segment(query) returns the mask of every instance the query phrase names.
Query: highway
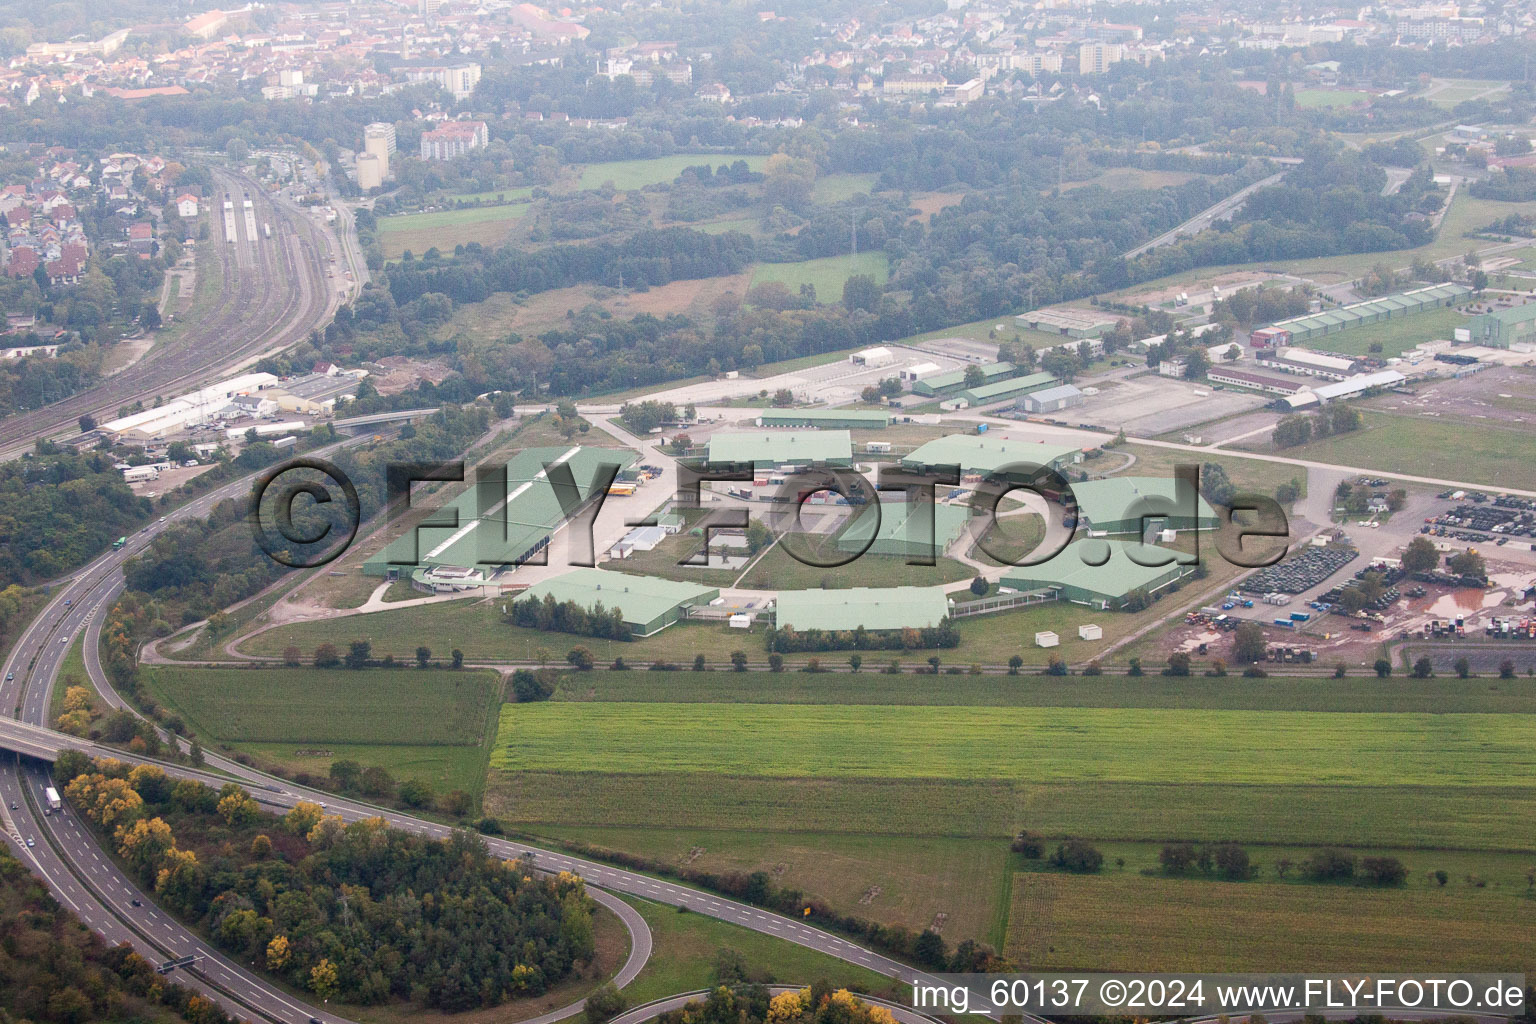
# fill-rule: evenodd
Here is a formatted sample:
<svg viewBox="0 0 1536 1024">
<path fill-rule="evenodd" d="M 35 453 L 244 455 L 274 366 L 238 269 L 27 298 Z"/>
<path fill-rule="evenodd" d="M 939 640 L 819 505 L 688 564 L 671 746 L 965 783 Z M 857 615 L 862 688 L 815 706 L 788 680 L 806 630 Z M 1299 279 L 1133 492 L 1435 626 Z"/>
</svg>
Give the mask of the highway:
<svg viewBox="0 0 1536 1024">
<path fill-rule="evenodd" d="M 13 416 L 0 423 L 0 458 L 11 459 L 30 449 L 38 439 L 76 432 L 79 417 L 88 413 L 100 420 L 115 417 L 119 408 L 184 392 L 295 343 L 328 320 L 341 300 L 325 278 L 329 257 L 339 249 L 350 258 L 354 255 L 299 207 L 269 195 L 254 178 L 230 170 L 216 169 L 214 196 L 209 197 L 210 238 L 202 246 L 211 249 L 220 277 L 218 296 L 198 322 L 185 322 L 168 341 L 158 343 L 136 363 L 90 389 L 39 409 Z M 227 225 L 244 222 L 246 237 L 226 238 Z M 226 192 L 235 206 L 236 218 L 220 216 Z M 250 214 L 241 216 L 247 194 L 253 204 Z M 270 240 L 258 228 L 263 222 L 272 225 Z"/>
<path fill-rule="evenodd" d="M 1229 196 L 1167 232 L 1125 253 L 1123 258 L 1132 259 L 1155 248 L 1169 244 L 1181 237 L 1195 235 L 1209 227 L 1217 220 L 1230 218 L 1254 191 L 1274 185 L 1283 177 L 1284 172 L 1280 172 L 1252 184 Z"/>
<path fill-rule="evenodd" d="M 212 951 L 193 933 L 153 906 L 101 851 L 71 813 L 42 815 L 37 798 L 46 777 L 35 761 L 17 759 L 3 773 L 1 810 L 8 832 L 36 845 L 19 847 L 21 855 L 83 920 L 112 939 L 125 938 L 130 927 L 137 937 L 131 940 L 153 958 L 209 950 L 209 959 L 196 970 L 178 977 L 225 994 L 269 1021 L 302 1024 L 312 1018 L 330 1024 L 343 1018 L 299 1001 Z M 102 622 L 123 585 L 122 565 L 177 519 L 206 515 L 215 503 L 238 495 L 249 487 L 254 474 L 207 493 L 132 536 L 123 550 L 104 553 L 56 590 L 55 596 L 20 637 L 4 665 L 8 678 L 0 684 L 0 703 L 9 713 L 0 720 L 0 745 L 19 746 L 49 735 L 56 750 L 82 741 L 46 729 L 46 713 L 68 643 L 84 629 L 87 670 L 98 691 L 113 705 L 124 706 L 104 674 L 97 653 Z M 488 849 L 508 859 L 529 857 L 540 871 L 573 871 L 587 880 L 592 898 L 620 916 L 632 934 L 630 956 L 615 980 L 621 986 L 636 976 L 650 954 L 650 930 L 632 907 L 611 895 L 614 891 L 689 910 L 807 947 L 909 983 L 934 981 L 929 975 L 803 921 L 647 875 L 511 841 L 487 838 Z M 377 815 L 396 828 L 440 838 L 451 835 L 452 827 L 276 779 L 218 755 L 209 754 L 204 772 L 113 750 L 118 759 L 162 764 L 169 774 L 219 783 L 221 771 L 244 781 L 255 799 L 278 811 L 309 799 L 349 822 Z M 580 1011 L 577 1003 L 534 1022 L 545 1024 Z M 363 442 L 357 437 L 316 453 Z"/>
</svg>

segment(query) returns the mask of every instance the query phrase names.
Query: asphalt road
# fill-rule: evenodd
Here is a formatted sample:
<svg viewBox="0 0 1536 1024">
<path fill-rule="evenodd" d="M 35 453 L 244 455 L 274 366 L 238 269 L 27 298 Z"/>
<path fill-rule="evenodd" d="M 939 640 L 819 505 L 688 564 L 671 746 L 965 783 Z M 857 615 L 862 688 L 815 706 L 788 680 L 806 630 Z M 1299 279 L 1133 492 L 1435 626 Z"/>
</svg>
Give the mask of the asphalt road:
<svg viewBox="0 0 1536 1024">
<path fill-rule="evenodd" d="M 200 939 L 152 906 L 101 852 L 70 814 L 42 816 L 27 799 L 11 799 L 30 788 L 40 793 L 42 769 L 25 760 L 4 773 L 7 799 L 4 805 L 21 837 L 34 839 L 35 847 L 21 847 L 22 857 L 54 886 L 82 919 L 111 938 L 123 936 L 130 923 L 151 956 L 173 956 L 207 949 Z M 10 716 L 35 727 L 44 727 L 52 689 L 71 638 L 87 629 L 87 668 L 98 690 L 110 701 L 118 702 L 94 652 L 102 619 L 122 585 L 122 562 L 144 548 L 159 531 L 182 517 L 205 515 L 214 503 L 242 492 L 251 482 L 247 477 L 206 494 L 133 536 L 123 550 L 105 553 L 75 575 L 23 633 L 3 667 L 12 678 L 0 683 L 0 704 Z M 593 898 L 621 916 L 632 933 L 631 954 L 616 980 L 622 985 L 638 974 L 650 952 L 650 934 L 639 914 L 609 893 L 618 892 L 693 911 L 789 941 L 906 982 L 932 982 L 929 975 L 802 921 L 643 874 L 507 840 L 487 838 L 488 848 L 506 858 L 529 857 L 538 870 L 577 872 L 588 882 Z M 378 816 L 400 829 L 442 838 L 453 832 L 449 826 L 294 785 L 216 755 L 208 755 L 208 767 L 241 778 L 256 799 L 278 810 L 309 799 L 349 821 Z M 220 956 L 211 956 L 201 969 L 181 979 L 221 988 L 269 1020 L 304 1024 L 311 1016 L 328 1024 L 341 1018 L 298 1001 Z M 209 773 L 163 763 L 169 774 L 209 779 Z M 579 1003 L 538 1020 L 544 1024 L 579 1011 Z M 131 761 L 152 761 L 116 750 L 114 756 Z M 136 897 L 146 906 L 132 906 Z"/>
</svg>

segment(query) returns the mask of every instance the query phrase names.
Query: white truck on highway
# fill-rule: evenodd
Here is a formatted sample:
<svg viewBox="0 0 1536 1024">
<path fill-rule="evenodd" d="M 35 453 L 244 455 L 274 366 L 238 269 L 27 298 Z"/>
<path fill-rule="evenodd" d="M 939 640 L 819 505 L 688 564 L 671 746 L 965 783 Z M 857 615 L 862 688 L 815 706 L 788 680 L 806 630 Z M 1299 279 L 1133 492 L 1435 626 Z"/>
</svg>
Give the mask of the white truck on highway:
<svg viewBox="0 0 1536 1024">
<path fill-rule="evenodd" d="M 44 793 L 48 812 L 56 812 L 62 810 L 62 802 L 56 789 L 50 786 L 46 788 Z"/>
</svg>

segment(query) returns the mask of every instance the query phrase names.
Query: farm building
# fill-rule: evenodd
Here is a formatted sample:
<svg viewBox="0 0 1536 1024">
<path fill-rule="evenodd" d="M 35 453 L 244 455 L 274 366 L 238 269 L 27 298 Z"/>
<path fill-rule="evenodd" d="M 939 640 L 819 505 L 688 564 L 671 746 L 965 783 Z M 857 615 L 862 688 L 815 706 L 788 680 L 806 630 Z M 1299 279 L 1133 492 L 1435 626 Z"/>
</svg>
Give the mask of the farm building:
<svg viewBox="0 0 1536 1024">
<path fill-rule="evenodd" d="M 1268 331 L 1282 330 L 1290 335 L 1281 344 L 1301 344 L 1354 327 L 1407 316 L 1438 308 L 1453 306 L 1470 298 L 1472 290 L 1465 285 L 1449 282 L 1377 298 L 1278 322 Z"/>
<path fill-rule="evenodd" d="M 1521 306 L 1496 310 L 1471 318 L 1468 322 L 1472 343 L 1479 345 L 1508 349 L 1521 345 L 1536 345 L 1536 303 L 1528 303 Z"/>
<path fill-rule="evenodd" d="M 1029 375 L 1001 380 L 961 391 L 956 398 L 970 406 L 980 406 L 1014 399 L 1054 386 L 1059 379 L 1050 373 L 1038 372 Z"/>
<path fill-rule="evenodd" d="M 1292 346 L 1269 354 L 1261 353 L 1256 358 L 1257 365 L 1300 375 L 1321 377 L 1333 380 L 1342 380 L 1354 374 L 1355 360 L 1327 355 Z"/>
<path fill-rule="evenodd" d="M 1062 308 L 1058 309 L 1041 309 L 1018 315 L 1015 319 L 1019 324 L 1034 330 L 1079 339 L 1101 336 L 1113 329 L 1120 320 L 1117 316 L 1080 308 Z"/>
<path fill-rule="evenodd" d="M 1247 388 L 1278 395 L 1293 395 L 1307 386 L 1303 382 L 1223 367 L 1214 366 L 1207 372 L 1207 379 L 1217 384 Z"/>
<path fill-rule="evenodd" d="M 713 465 L 746 464 L 762 468 L 781 466 L 849 466 L 852 462 L 852 442 L 848 430 L 829 430 L 760 432 L 727 432 L 714 435 L 708 442 L 708 462 Z"/>
<path fill-rule="evenodd" d="M 681 620 L 688 606 L 707 605 L 719 596 L 718 588 L 594 568 L 577 568 L 570 572 L 530 587 L 518 599 L 553 597 L 556 602 L 572 601 L 586 610 L 600 603 L 607 609 L 618 608 L 626 624 L 636 636 L 650 636 Z"/>
<path fill-rule="evenodd" d="M 909 628 L 919 629 L 938 626 L 949 614 L 949 601 L 940 589 L 923 587 L 782 590 L 776 601 L 776 627 L 800 630 L 853 631 L 861 627 L 869 631 L 891 631 Z"/>
<path fill-rule="evenodd" d="M 1086 539 L 1069 544 L 1049 560 L 1036 565 L 1018 567 L 1000 578 L 1000 585 L 1019 591 L 1051 591 L 1058 600 L 1104 609 L 1121 609 L 1133 593 L 1140 591 L 1152 595 L 1194 571 L 1196 566 L 1173 563 L 1157 566 L 1146 566 L 1132 560 L 1132 553 L 1150 563 L 1178 554 L 1168 549 L 1127 542 Z"/>
<path fill-rule="evenodd" d="M 563 510 L 545 466 L 567 465 L 577 486 L 586 492 L 600 467 L 617 462 L 622 469 L 635 462 L 635 454 L 624 450 L 574 446 L 525 449 L 507 463 L 506 494 L 496 502 L 481 499 L 482 487 L 472 483 L 428 519 L 445 525 L 420 525 L 399 537 L 364 563 L 364 574 L 383 577 L 406 574 L 415 568 L 438 566 L 501 568 L 520 564 L 547 547 L 550 536 L 579 509 Z M 590 493 L 582 508 L 598 495 Z"/>
<path fill-rule="evenodd" d="M 943 397 L 958 393 L 965 388 L 966 369 L 924 376 L 913 383 L 912 390 L 914 394 L 927 397 Z M 1015 365 L 1009 362 L 998 362 L 987 364 L 980 364 L 979 368 L 983 376 L 983 384 L 991 384 L 1016 375 L 1019 371 Z"/>
<path fill-rule="evenodd" d="M 1374 388 L 1394 387 L 1408 379 L 1401 373 L 1390 369 L 1366 374 L 1359 374 L 1342 380 L 1308 389 L 1286 397 L 1284 401 L 1293 409 L 1354 397 Z"/>
<path fill-rule="evenodd" d="M 1059 471 L 1082 461 L 1082 451 L 1078 448 L 984 435 L 951 435 L 926 443 L 902 459 L 902 466 L 910 470 L 921 471 L 958 466 L 962 474 L 996 478 L 1008 467 L 1017 465 L 1046 466 Z M 1021 482 L 1029 476 L 1028 471 L 1007 474 L 1015 482 Z"/>
<path fill-rule="evenodd" d="M 901 500 L 866 505 L 837 540 L 837 546 L 841 551 L 924 559 L 938 557 L 964 532 L 971 510 L 965 505 Z M 878 506 L 879 522 L 877 528 L 874 513 Z"/>
<path fill-rule="evenodd" d="M 1025 394 L 1017 401 L 1016 409 L 1027 414 L 1038 414 L 1056 412 L 1083 405 L 1085 398 L 1082 391 L 1072 384 L 1063 384 L 1058 386 L 1045 388 Z"/>
<path fill-rule="evenodd" d="M 1219 520 L 1213 507 L 1197 493 L 1186 495 L 1183 503 L 1178 500 L 1175 479 L 1162 477 L 1112 477 L 1100 480 L 1080 482 L 1073 485 L 1073 494 L 1077 501 L 1079 522 L 1094 533 L 1143 535 L 1143 513 L 1157 515 L 1162 519 L 1161 528 L 1179 530 L 1213 530 L 1219 527 Z"/>
<path fill-rule="evenodd" d="M 829 409 L 796 409 L 768 410 L 764 409 L 759 415 L 756 421 L 757 426 L 779 428 L 853 429 L 885 429 L 889 421 L 888 413 L 878 410 Z"/>
</svg>

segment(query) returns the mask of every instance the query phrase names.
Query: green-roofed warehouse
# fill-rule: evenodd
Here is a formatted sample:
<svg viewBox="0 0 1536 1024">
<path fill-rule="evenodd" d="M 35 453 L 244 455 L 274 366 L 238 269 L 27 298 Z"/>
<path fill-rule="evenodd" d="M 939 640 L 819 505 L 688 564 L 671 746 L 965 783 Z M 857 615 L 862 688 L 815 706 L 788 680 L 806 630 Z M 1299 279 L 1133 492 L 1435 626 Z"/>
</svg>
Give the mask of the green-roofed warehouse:
<svg viewBox="0 0 1536 1024">
<path fill-rule="evenodd" d="M 970 406 L 976 406 L 1016 399 L 1028 394 L 1053 386 L 1058 383 L 1058 378 L 1052 374 L 1044 372 L 1038 372 L 1029 375 L 1002 380 L 961 391 L 957 398 L 965 401 Z"/>
<path fill-rule="evenodd" d="M 861 627 L 869 631 L 893 631 L 908 628 L 918 629 L 936 627 L 949 615 L 949 602 L 941 589 L 916 587 L 781 591 L 778 595 L 775 614 L 777 629 L 792 628 L 796 630 L 853 631 Z"/>
<path fill-rule="evenodd" d="M 1196 566 L 1174 563 L 1158 566 L 1141 565 L 1131 559 L 1131 553 L 1136 552 L 1143 561 L 1158 561 L 1176 553 L 1169 549 L 1128 542 L 1097 539 L 1082 539 L 1069 544 L 1048 561 L 1035 565 L 1016 567 L 999 580 L 1000 586 L 1026 592 L 1040 590 L 1054 591 L 1057 599 L 1100 609 L 1121 609 L 1131 594 L 1139 590 L 1151 595 L 1195 571 Z M 1085 557 L 1090 561 L 1104 564 L 1087 564 Z"/>
<path fill-rule="evenodd" d="M 1470 318 L 1468 324 L 1473 344 L 1509 349 L 1516 344 L 1536 344 L 1536 303 L 1528 303 L 1521 306 L 1496 310 Z"/>
<path fill-rule="evenodd" d="M 530 587 L 517 600 L 553 598 L 556 602 L 571 601 L 587 611 L 599 603 L 606 609 L 618 609 L 628 627 L 637 636 L 650 636 L 680 620 L 689 606 L 706 605 L 719 596 L 718 588 L 594 568 L 580 568 Z"/>
<path fill-rule="evenodd" d="M 970 516 L 969 506 L 958 504 L 906 501 L 881 502 L 878 530 L 874 524 L 873 504 L 866 504 L 837 540 L 836 545 L 841 551 L 907 557 L 938 558 L 962 534 Z"/>
<path fill-rule="evenodd" d="M 1141 477 L 1115 477 L 1073 484 L 1073 494 L 1077 502 L 1079 519 L 1092 532 L 1141 535 L 1143 528 L 1142 514 L 1166 515 L 1161 524 L 1162 528 L 1178 530 L 1215 530 L 1220 523 L 1213 507 L 1195 491 L 1192 509 L 1187 502 L 1181 507 L 1176 498 L 1175 480 L 1171 478 Z"/>
<path fill-rule="evenodd" d="M 889 414 L 879 410 L 833 409 L 794 409 L 762 410 L 757 420 L 757 426 L 781 428 L 851 429 L 885 429 L 889 421 Z"/>
<path fill-rule="evenodd" d="M 414 568 L 440 566 L 467 567 L 483 566 L 490 570 L 520 564 L 546 547 L 551 535 L 568 518 L 547 475 L 545 466 L 566 465 L 585 500 L 568 515 L 573 515 L 598 495 L 589 491 L 600 466 L 616 463 L 625 469 L 637 459 L 635 453 L 629 450 L 574 446 L 525 449 L 507 463 L 506 492 L 482 496 L 485 484 L 474 481 L 441 509 L 430 514 L 425 523 L 397 538 L 363 564 L 365 574 L 383 577 L 396 573 L 407 576 Z"/>
<path fill-rule="evenodd" d="M 902 459 L 903 468 L 920 471 L 938 467 L 959 466 L 963 474 L 974 474 L 995 478 L 1004 467 L 1022 463 L 1062 470 L 1083 460 L 1080 448 L 1010 439 L 986 434 L 982 435 L 951 435 L 928 442 Z"/>
<path fill-rule="evenodd" d="M 1467 286 L 1452 281 L 1368 300 L 1280 321 L 1272 326 L 1289 332 L 1291 343 L 1305 343 L 1339 331 L 1423 312 L 1432 309 L 1453 306 L 1470 298 L 1472 293 Z"/>
<path fill-rule="evenodd" d="M 795 466 L 847 466 L 852 464 L 852 441 L 848 430 L 811 430 L 800 431 L 730 432 L 715 434 L 708 441 L 708 461 L 712 464 L 750 464 L 756 467 Z"/>
<path fill-rule="evenodd" d="M 957 393 L 965 388 L 967 369 L 962 369 L 923 378 L 912 384 L 913 394 L 929 397 L 941 397 Z M 979 365 L 983 380 L 983 385 L 997 382 L 1018 374 L 1018 369 L 1014 364 L 1005 361 Z"/>
</svg>

